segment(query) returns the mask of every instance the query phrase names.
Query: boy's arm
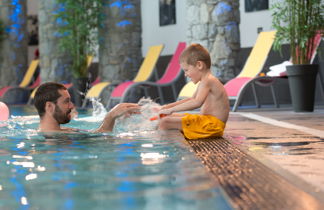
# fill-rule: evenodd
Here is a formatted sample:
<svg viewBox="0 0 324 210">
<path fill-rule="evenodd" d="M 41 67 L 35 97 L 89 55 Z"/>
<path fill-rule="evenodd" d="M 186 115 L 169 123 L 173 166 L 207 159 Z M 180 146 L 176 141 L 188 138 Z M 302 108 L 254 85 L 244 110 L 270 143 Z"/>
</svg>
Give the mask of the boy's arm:
<svg viewBox="0 0 324 210">
<path fill-rule="evenodd" d="M 162 106 L 161 110 L 166 109 L 168 109 L 178 105 L 186 102 L 195 98 L 197 94 L 197 91 L 199 90 L 196 90 L 193 95 L 192 97 L 183 99 L 172 103 L 168 104 Z"/>
<path fill-rule="evenodd" d="M 191 98 L 187 98 L 185 99 L 184 99 L 171 103 L 164 105 L 161 107 L 161 111 L 163 109 L 168 109 L 180 104 L 187 102 L 187 101 L 193 99 Z"/>
<path fill-rule="evenodd" d="M 208 82 L 200 82 L 200 83 L 193 97 L 188 100 L 187 100 L 182 103 L 177 104 L 174 106 L 160 111 L 160 114 L 172 114 L 173 112 L 177 112 L 184 111 L 193 110 L 198 108 L 202 106 L 202 105 L 206 99 L 210 91 L 210 86 L 209 88 Z"/>
</svg>

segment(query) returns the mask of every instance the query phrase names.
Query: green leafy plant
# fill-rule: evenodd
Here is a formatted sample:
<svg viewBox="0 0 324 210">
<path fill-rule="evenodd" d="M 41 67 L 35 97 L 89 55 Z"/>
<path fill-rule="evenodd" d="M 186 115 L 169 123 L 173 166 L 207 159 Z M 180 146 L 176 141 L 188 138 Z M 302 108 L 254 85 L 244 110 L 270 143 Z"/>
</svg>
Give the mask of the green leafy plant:
<svg viewBox="0 0 324 210">
<path fill-rule="evenodd" d="M 323 33 L 323 26 L 324 20 L 323 18 L 324 4 L 322 0 L 283 0 L 276 3 L 272 6 L 273 26 L 277 31 L 274 43 L 274 50 L 280 50 L 282 45 L 283 44 L 288 42 L 290 45 L 290 54 L 292 58 L 292 64 L 310 64 L 310 56 L 314 49 L 314 38 L 317 33 Z"/>
<path fill-rule="evenodd" d="M 72 57 L 72 66 L 73 76 L 76 78 L 82 78 L 87 77 L 87 60 L 88 56 L 95 54 L 95 47 L 97 44 L 98 38 L 96 34 L 96 31 L 100 22 L 100 17 L 102 4 L 102 0 L 57 0 L 57 3 L 59 3 L 59 8 L 56 15 L 56 21 L 59 26 L 58 31 L 60 35 L 59 45 L 62 50 L 69 53 Z"/>
</svg>

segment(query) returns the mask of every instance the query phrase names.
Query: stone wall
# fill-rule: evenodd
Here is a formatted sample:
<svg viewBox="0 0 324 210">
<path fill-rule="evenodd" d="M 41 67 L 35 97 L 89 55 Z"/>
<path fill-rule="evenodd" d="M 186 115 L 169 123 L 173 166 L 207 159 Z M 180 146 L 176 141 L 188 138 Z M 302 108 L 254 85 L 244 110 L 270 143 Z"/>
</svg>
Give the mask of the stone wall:
<svg viewBox="0 0 324 210">
<path fill-rule="evenodd" d="M 39 46 L 40 58 L 41 74 L 41 78 L 42 82 L 54 81 L 57 82 L 70 82 L 72 77 L 71 69 L 69 69 L 70 63 L 70 56 L 63 53 L 59 48 L 58 42 L 60 35 L 57 31 L 57 27 L 58 27 L 55 15 L 60 8 L 59 8 L 55 0 L 42 0 L 38 2 L 39 11 L 38 9 L 39 29 Z"/>
<path fill-rule="evenodd" d="M 141 24 L 140 1 L 135 0 L 131 1 L 126 1 L 104 0 L 105 4 L 103 8 L 103 17 L 104 21 L 99 30 L 99 62 L 100 76 L 103 81 L 114 81 L 119 82 L 133 77 L 138 70 L 142 56 L 141 55 Z M 43 82 L 48 81 L 56 81 L 58 82 L 71 81 L 71 72 L 69 69 L 70 64 L 69 55 L 64 54 L 60 51 L 58 43 L 60 35 L 57 31 L 58 24 L 54 16 L 59 9 L 58 5 L 52 0 L 41 0 L 38 5 L 39 9 L 38 15 L 39 21 L 39 46 L 41 66 L 41 78 Z"/>
<path fill-rule="evenodd" d="M 6 36 L 2 42 L 0 48 L 0 88 L 5 86 L 12 85 L 18 85 L 21 81 L 26 71 L 28 66 L 28 62 L 27 53 L 28 47 L 26 15 L 26 0 L 0 0 L 0 18 L 4 24 L 6 28 Z"/>
<path fill-rule="evenodd" d="M 237 67 L 237 59 L 240 48 L 239 21 L 240 23 L 239 0 L 187 0 L 187 20 L 188 22 L 187 39 L 188 44 L 193 43 L 199 43 L 208 49 L 211 55 L 212 63 L 211 69 L 213 74 L 218 77 L 224 82 L 225 82 L 234 77 L 235 70 Z"/>
<path fill-rule="evenodd" d="M 141 63 L 142 56 L 141 49 L 141 8 L 140 1 L 136 0 L 123 1 L 107 0 L 104 9 L 104 22 L 102 26 L 99 30 L 99 66 L 100 76 L 103 81 L 116 82 L 120 82 L 134 78 L 134 77 L 138 70 Z"/>
</svg>

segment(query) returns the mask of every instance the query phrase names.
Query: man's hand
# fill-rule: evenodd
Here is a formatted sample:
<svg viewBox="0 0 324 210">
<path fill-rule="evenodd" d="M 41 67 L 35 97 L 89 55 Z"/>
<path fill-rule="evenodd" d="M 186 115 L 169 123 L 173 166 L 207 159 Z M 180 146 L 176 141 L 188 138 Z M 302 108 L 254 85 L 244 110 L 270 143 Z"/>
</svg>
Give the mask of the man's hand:
<svg viewBox="0 0 324 210">
<path fill-rule="evenodd" d="M 140 112 L 140 107 L 138 104 L 130 103 L 122 103 L 117 105 L 108 112 L 100 127 L 96 130 L 93 132 L 107 132 L 112 131 L 115 123 L 115 119 L 122 115 L 128 115 L 135 114 Z"/>
<path fill-rule="evenodd" d="M 114 119 L 122 115 L 129 115 L 139 113 L 140 109 L 140 106 L 138 104 L 132 103 L 122 103 L 115 106 L 115 107 L 111 109 L 109 113 L 106 115 L 110 115 Z"/>
</svg>

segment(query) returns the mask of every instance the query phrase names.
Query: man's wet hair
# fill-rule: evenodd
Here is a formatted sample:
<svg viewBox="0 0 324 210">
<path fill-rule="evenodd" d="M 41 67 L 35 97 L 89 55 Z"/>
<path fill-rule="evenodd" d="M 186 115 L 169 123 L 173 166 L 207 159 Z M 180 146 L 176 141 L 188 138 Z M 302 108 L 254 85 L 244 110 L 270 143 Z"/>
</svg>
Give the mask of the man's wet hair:
<svg viewBox="0 0 324 210">
<path fill-rule="evenodd" d="M 45 113 L 45 108 L 46 102 L 52 102 L 56 104 L 58 98 L 61 96 L 59 92 L 57 91 L 62 90 L 67 90 L 67 88 L 63 85 L 59 83 L 52 82 L 48 82 L 39 86 L 35 94 L 34 101 L 34 105 L 36 108 L 40 117 L 42 117 Z"/>
<path fill-rule="evenodd" d="M 198 44 L 192 44 L 186 48 L 182 53 L 180 56 L 180 63 L 187 63 L 187 64 L 195 66 L 199 60 L 204 63 L 208 69 L 211 67 L 211 60 L 210 55 L 207 49 L 205 49 L 202 45 Z"/>
</svg>

